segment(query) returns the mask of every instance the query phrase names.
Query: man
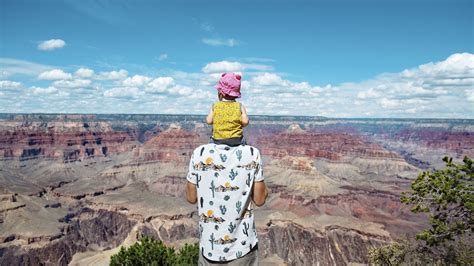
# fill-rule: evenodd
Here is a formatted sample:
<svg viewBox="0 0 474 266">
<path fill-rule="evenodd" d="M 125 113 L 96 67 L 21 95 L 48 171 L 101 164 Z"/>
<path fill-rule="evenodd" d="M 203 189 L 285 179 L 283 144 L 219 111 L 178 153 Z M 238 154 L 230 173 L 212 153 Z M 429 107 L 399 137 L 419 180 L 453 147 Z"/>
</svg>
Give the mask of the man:
<svg viewBox="0 0 474 266">
<path fill-rule="evenodd" d="M 259 150 L 251 146 L 245 145 L 234 147 L 225 145 L 207 144 L 195 149 L 190 160 L 186 191 L 187 201 L 193 204 L 198 203 L 200 242 L 200 250 L 199 265 L 229 264 L 234 265 L 258 265 L 258 243 L 253 211 L 253 205 L 262 206 L 265 202 L 268 193 L 264 181 L 261 156 Z"/>
</svg>

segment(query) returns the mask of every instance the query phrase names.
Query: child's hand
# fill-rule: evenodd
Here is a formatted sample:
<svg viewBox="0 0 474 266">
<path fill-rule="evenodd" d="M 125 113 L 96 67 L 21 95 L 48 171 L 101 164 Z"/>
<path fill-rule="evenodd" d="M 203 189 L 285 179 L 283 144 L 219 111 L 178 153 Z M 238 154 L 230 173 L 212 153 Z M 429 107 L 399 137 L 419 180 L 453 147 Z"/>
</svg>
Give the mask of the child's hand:
<svg viewBox="0 0 474 266">
<path fill-rule="evenodd" d="M 245 127 L 249 124 L 249 120 L 246 109 L 241 103 L 241 107 L 242 119 L 241 117 L 242 122 L 242 126 Z"/>
<path fill-rule="evenodd" d="M 212 105 L 206 119 L 207 124 L 212 125 L 213 123 L 213 107 Z"/>
</svg>

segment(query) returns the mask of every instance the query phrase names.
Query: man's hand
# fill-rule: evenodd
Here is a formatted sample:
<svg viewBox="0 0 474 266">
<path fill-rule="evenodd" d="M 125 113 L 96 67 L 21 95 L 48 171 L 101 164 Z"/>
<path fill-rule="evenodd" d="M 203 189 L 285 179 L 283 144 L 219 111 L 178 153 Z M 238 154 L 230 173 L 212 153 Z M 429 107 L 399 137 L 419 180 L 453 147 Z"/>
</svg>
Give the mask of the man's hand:
<svg viewBox="0 0 474 266">
<path fill-rule="evenodd" d="M 197 201 L 197 192 L 196 185 L 188 181 L 186 187 L 186 197 L 188 202 L 192 204 L 195 204 Z"/>
<path fill-rule="evenodd" d="M 262 181 L 258 182 L 254 182 L 254 184 L 252 190 L 252 199 L 255 204 L 259 207 L 263 206 L 265 203 L 266 199 L 268 195 L 268 191 L 264 182 Z"/>
</svg>

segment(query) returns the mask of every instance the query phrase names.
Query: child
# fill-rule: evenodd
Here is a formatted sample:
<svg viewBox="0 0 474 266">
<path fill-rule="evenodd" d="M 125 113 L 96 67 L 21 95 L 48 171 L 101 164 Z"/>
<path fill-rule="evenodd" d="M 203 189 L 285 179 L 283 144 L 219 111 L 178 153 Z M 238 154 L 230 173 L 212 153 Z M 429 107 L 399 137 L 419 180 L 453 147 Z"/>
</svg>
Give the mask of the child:
<svg viewBox="0 0 474 266">
<path fill-rule="evenodd" d="M 213 125 L 212 141 L 217 144 L 224 144 L 230 146 L 238 146 L 245 143 L 243 139 L 243 128 L 249 124 L 249 119 L 245 107 L 234 99 L 241 97 L 240 91 L 241 81 L 241 76 L 233 73 L 223 73 L 218 83 L 215 87 L 218 92 L 218 97 L 219 101 L 214 103 L 209 112 L 206 121 L 209 125 Z"/>
</svg>

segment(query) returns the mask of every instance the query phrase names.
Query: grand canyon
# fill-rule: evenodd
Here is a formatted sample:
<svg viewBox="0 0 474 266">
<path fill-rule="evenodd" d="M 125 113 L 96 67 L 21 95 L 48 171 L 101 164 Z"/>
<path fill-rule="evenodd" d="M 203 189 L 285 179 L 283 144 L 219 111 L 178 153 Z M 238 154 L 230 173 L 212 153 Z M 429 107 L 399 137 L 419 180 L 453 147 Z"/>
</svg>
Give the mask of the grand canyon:
<svg viewBox="0 0 474 266">
<path fill-rule="evenodd" d="M 197 206 L 187 203 L 184 196 L 185 177 L 191 153 L 199 145 L 208 142 L 211 129 L 200 115 L 185 115 L 27 114 L 0 114 L 0 265 L 106 265 L 121 246 L 129 246 L 146 234 L 175 247 L 197 242 L 198 230 Z M 474 120 L 461 119 L 342 119 L 319 117 L 275 116 L 251 116 L 251 123 L 244 131 L 249 144 L 259 149 L 263 155 L 265 180 L 270 192 L 266 204 L 255 211 L 259 244 L 260 261 L 264 265 L 343 265 L 368 264 L 368 250 L 415 233 L 427 226 L 426 216 L 412 214 L 409 207 L 400 203 L 400 193 L 409 189 L 411 181 L 422 171 L 442 168 L 444 155 L 460 160 L 465 156 L 474 157 Z"/>
</svg>

